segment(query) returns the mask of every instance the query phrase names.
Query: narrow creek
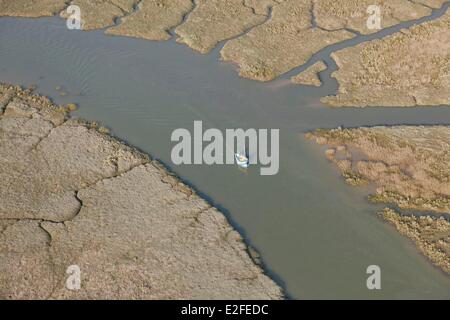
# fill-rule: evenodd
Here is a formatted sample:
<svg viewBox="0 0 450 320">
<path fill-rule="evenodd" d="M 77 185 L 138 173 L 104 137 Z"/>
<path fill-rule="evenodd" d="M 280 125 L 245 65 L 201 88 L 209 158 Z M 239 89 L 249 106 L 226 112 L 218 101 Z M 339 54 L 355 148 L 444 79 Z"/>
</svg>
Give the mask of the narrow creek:
<svg viewBox="0 0 450 320">
<path fill-rule="evenodd" d="M 226 214 L 229 220 L 262 255 L 268 273 L 285 288 L 290 298 L 450 298 L 450 278 L 429 263 L 410 242 L 376 217 L 374 212 L 383 207 L 368 203 L 365 198 L 365 190 L 349 187 L 325 158 L 321 149 L 303 138 L 303 133 L 317 128 L 346 127 L 386 124 L 450 124 L 450 107 L 398 108 L 332 109 L 321 104 L 318 98 L 336 91 L 336 82 L 329 77 L 329 70 L 321 74 L 325 84 L 317 89 L 287 84 L 286 78 L 322 58 L 331 66 L 329 54 L 344 45 L 339 44 L 323 50 L 317 54 L 303 67 L 294 70 L 279 80 L 268 83 L 260 83 L 239 78 L 233 66 L 218 61 L 219 48 L 207 55 L 196 54 L 188 48 L 173 41 L 157 42 L 103 35 L 103 31 L 80 32 L 67 30 L 63 20 L 56 18 L 27 19 L 13 18 L 0 18 L 0 81 L 26 85 L 37 85 L 37 92 L 50 96 L 56 103 L 77 102 L 80 107 L 75 116 L 98 121 L 110 128 L 115 136 L 159 159 Z M 202 120 L 204 128 L 280 128 L 280 172 L 274 176 L 259 176 L 259 170 L 252 168 L 245 174 L 234 166 L 222 165 L 172 165 L 170 135 L 175 128 L 193 129 L 193 120 Z M 380 265 L 382 272 L 382 290 L 369 291 L 366 286 L 366 267 L 373 264 Z M 55 86 L 61 86 L 67 95 L 60 95 Z M 351 39 L 345 46 L 354 44 Z"/>
</svg>

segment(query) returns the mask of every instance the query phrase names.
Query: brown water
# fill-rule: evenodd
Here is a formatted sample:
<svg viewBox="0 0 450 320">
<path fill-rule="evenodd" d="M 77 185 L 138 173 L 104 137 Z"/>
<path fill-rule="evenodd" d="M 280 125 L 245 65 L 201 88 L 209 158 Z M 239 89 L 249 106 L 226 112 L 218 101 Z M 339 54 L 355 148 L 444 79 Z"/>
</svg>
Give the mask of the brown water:
<svg viewBox="0 0 450 320">
<path fill-rule="evenodd" d="M 450 123 L 450 107 L 402 108 L 333 109 L 322 106 L 318 97 L 334 92 L 336 85 L 324 72 L 325 85 L 319 89 L 291 85 L 284 79 L 269 83 L 259 83 L 239 78 L 231 65 L 218 62 L 218 49 L 208 55 L 200 55 L 172 41 L 162 43 L 126 38 L 106 36 L 101 31 L 83 32 L 66 30 L 64 21 L 55 18 L 31 19 L 0 18 L 0 81 L 27 85 L 36 84 L 39 92 L 50 96 L 58 103 L 78 102 L 80 106 L 76 116 L 98 121 L 112 129 L 113 134 L 159 159 L 223 211 L 248 242 L 260 251 L 269 274 L 284 287 L 291 298 L 450 298 L 450 279 L 421 256 L 410 242 L 376 217 L 375 212 L 382 207 L 366 202 L 364 190 L 347 186 L 323 155 L 323 150 L 303 138 L 304 132 L 321 127 L 353 126 L 388 124 L 429 124 Z M 224 128 L 280 128 L 280 172 L 274 176 L 259 176 L 259 168 L 251 168 L 246 175 L 233 166 L 172 165 L 170 158 L 170 133 L 177 128 L 192 128 L 194 120 L 202 120 L 204 127 Z M 369 291 L 366 287 L 366 267 L 373 264 L 380 265 L 382 274 L 382 290 Z M 312 59 L 323 58 L 332 66 L 326 49 Z M 59 84 L 68 94 L 61 98 L 55 89 Z"/>
</svg>

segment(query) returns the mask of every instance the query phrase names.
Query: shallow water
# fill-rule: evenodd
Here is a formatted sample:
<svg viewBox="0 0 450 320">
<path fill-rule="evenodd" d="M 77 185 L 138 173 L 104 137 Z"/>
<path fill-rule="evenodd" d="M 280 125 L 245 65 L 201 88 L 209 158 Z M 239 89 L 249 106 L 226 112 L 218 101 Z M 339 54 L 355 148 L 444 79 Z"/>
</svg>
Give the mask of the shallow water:
<svg viewBox="0 0 450 320">
<path fill-rule="evenodd" d="M 97 120 L 112 129 L 113 134 L 160 160 L 223 211 L 248 242 L 260 251 L 268 271 L 287 291 L 291 298 L 450 298 L 450 279 L 421 256 L 410 242 L 376 217 L 375 212 L 382 207 L 366 202 L 364 190 L 347 186 L 323 155 L 323 150 L 305 139 L 302 133 L 320 127 L 355 126 L 385 124 L 450 124 L 450 107 L 402 108 L 330 109 L 319 103 L 319 97 L 335 91 L 336 83 L 328 79 L 323 87 L 316 89 L 292 85 L 283 80 L 267 83 L 259 83 L 239 78 L 232 65 L 218 62 L 218 49 L 208 55 L 200 55 L 172 41 L 161 43 L 128 38 L 105 36 L 102 31 L 84 32 L 66 30 L 64 21 L 56 18 L 30 19 L 0 18 L 0 81 L 27 85 L 36 84 L 38 92 L 50 96 L 58 103 L 77 102 L 81 108 L 74 114 L 92 120 Z M 177 128 L 192 129 L 194 120 L 202 120 L 204 127 L 224 128 L 280 128 L 280 172 L 274 176 L 260 176 L 258 168 L 251 168 L 245 174 L 234 166 L 172 165 L 170 158 L 170 133 Z M 380 265 L 382 274 L 382 290 L 369 291 L 366 286 L 366 267 L 373 264 Z M 62 86 L 67 95 L 60 97 L 55 86 Z"/>
</svg>

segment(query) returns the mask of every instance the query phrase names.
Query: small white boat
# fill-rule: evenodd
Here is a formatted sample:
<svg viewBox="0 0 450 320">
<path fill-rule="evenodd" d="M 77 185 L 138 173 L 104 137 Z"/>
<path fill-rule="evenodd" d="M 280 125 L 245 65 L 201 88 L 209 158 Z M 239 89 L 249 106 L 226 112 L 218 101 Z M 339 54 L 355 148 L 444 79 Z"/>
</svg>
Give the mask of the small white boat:
<svg viewBox="0 0 450 320">
<path fill-rule="evenodd" d="M 248 168 L 249 166 L 249 158 L 244 155 L 239 153 L 235 153 L 235 157 L 236 163 L 239 167 L 244 168 Z"/>
</svg>

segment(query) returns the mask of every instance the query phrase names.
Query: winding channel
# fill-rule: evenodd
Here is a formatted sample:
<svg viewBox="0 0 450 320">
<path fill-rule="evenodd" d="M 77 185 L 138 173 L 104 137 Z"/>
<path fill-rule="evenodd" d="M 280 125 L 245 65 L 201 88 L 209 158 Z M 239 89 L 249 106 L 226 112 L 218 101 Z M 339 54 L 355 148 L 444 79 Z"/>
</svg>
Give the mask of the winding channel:
<svg viewBox="0 0 450 320">
<path fill-rule="evenodd" d="M 114 135 L 160 160 L 192 186 L 205 198 L 224 212 L 232 223 L 262 255 L 267 272 L 294 298 L 450 298 L 450 278 L 429 263 L 409 241 L 373 214 L 382 207 L 365 201 L 366 190 L 348 187 L 325 158 L 322 149 L 303 139 L 304 132 L 318 128 L 405 124 L 450 124 L 450 107 L 402 108 L 328 108 L 320 103 L 319 98 L 337 91 L 337 84 L 329 75 L 336 67 L 329 54 L 339 49 L 393 33 L 412 24 L 437 18 L 450 4 L 434 12 L 432 16 L 386 29 L 374 35 L 363 36 L 328 47 L 312 57 L 308 63 L 269 83 L 260 83 L 239 78 L 233 66 L 218 61 L 220 46 L 209 55 L 199 55 L 174 41 L 156 42 L 104 35 L 102 30 L 86 32 L 68 31 L 63 20 L 56 18 L 25 19 L 17 18 L 0 18 L 0 81 L 28 86 L 37 85 L 38 92 L 49 96 L 57 103 L 77 102 L 80 107 L 75 116 L 98 121 L 111 129 Z M 246 175 L 233 166 L 172 165 L 170 158 L 172 131 L 178 127 L 192 130 L 193 120 L 202 120 L 205 128 L 280 128 L 280 173 L 274 176 L 259 176 L 259 170 L 249 170 Z M 315 89 L 288 84 L 288 77 L 306 68 L 319 59 L 325 60 L 330 69 L 320 74 L 325 85 Z M 366 286 L 366 267 L 373 263 L 382 268 L 382 291 L 369 291 Z M 60 96 L 55 86 L 61 86 L 68 95 Z"/>
</svg>

